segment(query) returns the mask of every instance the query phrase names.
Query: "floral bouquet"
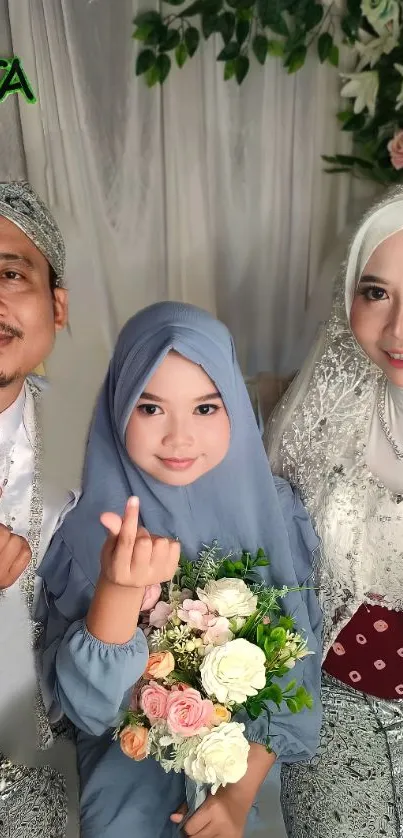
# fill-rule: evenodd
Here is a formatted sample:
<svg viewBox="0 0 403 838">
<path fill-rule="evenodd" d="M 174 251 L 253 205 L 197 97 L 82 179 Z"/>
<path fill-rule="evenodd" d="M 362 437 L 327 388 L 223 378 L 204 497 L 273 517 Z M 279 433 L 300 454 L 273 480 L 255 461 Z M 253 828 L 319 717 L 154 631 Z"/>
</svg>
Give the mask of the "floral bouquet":
<svg viewBox="0 0 403 838">
<path fill-rule="evenodd" d="M 282 688 L 277 681 L 295 666 L 296 661 L 310 653 L 305 639 L 293 630 L 293 618 L 282 614 L 279 602 L 291 589 L 266 587 L 259 581 L 258 568 L 270 564 L 261 549 L 254 556 L 244 551 L 241 556 L 223 555 L 216 543 L 202 551 L 194 564 L 181 557 L 177 573 L 170 584 L 157 591 L 158 600 L 149 611 L 143 628 L 148 636 L 150 654 L 146 672 L 134 688 L 130 706 L 115 733 L 125 754 L 135 760 L 154 757 L 166 771 L 185 772 L 186 777 L 198 784 L 209 786 L 213 795 L 220 786 L 239 781 L 246 774 L 249 744 L 244 734 L 245 726 L 235 718 L 242 709 L 254 720 L 263 712 L 270 714 L 269 703 L 279 708 L 284 701 L 291 712 L 296 713 L 305 707 L 312 708 L 312 698 L 302 686 L 296 687 L 296 680 Z M 153 591 L 148 591 L 143 602 L 143 615 L 153 598 Z"/>
</svg>

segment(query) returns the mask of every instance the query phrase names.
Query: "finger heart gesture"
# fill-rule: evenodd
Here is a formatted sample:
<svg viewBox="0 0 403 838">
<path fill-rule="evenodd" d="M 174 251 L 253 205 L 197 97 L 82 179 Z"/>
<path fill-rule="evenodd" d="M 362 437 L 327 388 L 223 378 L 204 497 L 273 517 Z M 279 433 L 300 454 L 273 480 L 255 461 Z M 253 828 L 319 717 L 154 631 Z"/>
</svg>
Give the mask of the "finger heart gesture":
<svg viewBox="0 0 403 838">
<path fill-rule="evenodd" d="M 139 499 L 131 496 L 127 503 L 123 518 L 114 513 L 107 512 L 102 515 L 100 520 L 109 532 L 102 551 L 101 561 L 102 573 L 111 583 L 126 587 L 141 588 L 151 585 L 171 580 L 178 566 L 180 555 L 180 545 L 178 541 L 172 539 L 150 535 L 148 531 L 139 524 Z"/>
</svg>

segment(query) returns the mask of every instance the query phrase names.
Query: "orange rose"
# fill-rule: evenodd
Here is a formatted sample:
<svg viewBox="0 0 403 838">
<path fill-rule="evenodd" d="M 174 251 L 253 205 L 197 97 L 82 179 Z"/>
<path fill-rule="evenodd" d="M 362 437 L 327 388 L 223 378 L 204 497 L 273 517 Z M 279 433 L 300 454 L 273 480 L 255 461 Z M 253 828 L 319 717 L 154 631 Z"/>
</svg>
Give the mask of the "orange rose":
<svg viewBox="0 0 403 838">
<path fill-rule="evenodd" d="M 149 657 L 148 663 L 143 677 L 150 679 L 164 679 L 175 669 L 175 659 L 170 651 L 160 652 L 152 653 Z"/>
<path fill-rule="evenodd" d="M 120 746 L 125 755 L 136 761 L 140 761 L 146 758 L 146 751 L 148 739 L 148 729 L 143 726 L 128 725 L 120 732 Z"/>
<path fill-rule="evenodd" d="M 217 726 L 222 723 L 230 721 L 231 717 L 231 713 L 227 708 L 222 705 L 218 704 L 214 704 L 213 710 L 213 714 L 210 721 L 211 725 Z"/>
</svg>

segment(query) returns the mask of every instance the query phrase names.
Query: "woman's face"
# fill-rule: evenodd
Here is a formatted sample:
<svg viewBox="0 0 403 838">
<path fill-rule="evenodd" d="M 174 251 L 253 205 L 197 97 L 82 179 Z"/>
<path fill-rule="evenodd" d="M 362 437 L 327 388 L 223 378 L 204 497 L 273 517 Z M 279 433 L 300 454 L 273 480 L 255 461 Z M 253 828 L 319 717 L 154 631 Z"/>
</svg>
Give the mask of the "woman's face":
<svg viewBox="0 0 403 838">
<path fill-rule="evenodd" d="M 386 375 L 389 380 L 399 387 L 403 387 L 403 230 L 392 235 L 378 246 L 368 261 L 363 271 L 353 302 L 350 319 L 352 331 L 365 353 Z"/>
<path fill-rule="evenodd" d="M 147 383 L 146 388 L 133 411 L 128 424 L 126 434 L 126 447 L 131 460 L 144 471 L 163 483 L 174 486 L 187 486 L 218 465 L 226 456 L 230 442 L 230 425 L 227 413 L 217 388 L 201 367 L 174 352 L 170 352 Z"/>
</svg>

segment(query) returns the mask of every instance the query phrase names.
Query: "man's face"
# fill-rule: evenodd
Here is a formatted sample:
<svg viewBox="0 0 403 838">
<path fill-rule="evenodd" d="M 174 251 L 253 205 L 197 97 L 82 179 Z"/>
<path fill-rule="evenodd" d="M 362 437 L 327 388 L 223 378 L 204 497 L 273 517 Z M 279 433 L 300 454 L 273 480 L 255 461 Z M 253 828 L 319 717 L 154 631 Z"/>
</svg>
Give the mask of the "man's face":
<svg viewBox="0 0 403 838">
<path fill-rule="evenodd" d="M 52 292 L 50 285 L 50 269 L 47 260 L 26 235 L 14 224 L 0 215 L 0 386 L 4 386 L 24 378 L 45 360 L 52 350 L 56 332 L 64 327 L 67 321 L 67 291 L 57 288 Z"/>
</svg>

